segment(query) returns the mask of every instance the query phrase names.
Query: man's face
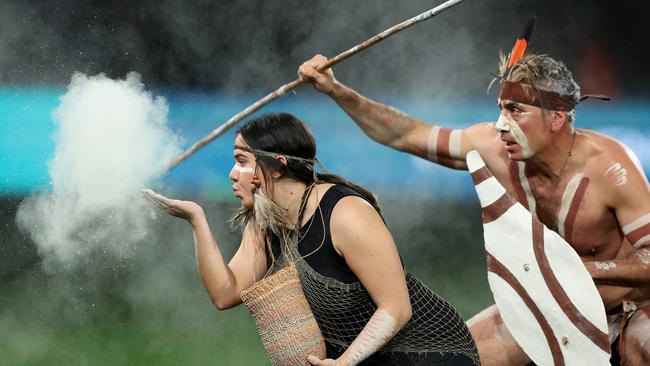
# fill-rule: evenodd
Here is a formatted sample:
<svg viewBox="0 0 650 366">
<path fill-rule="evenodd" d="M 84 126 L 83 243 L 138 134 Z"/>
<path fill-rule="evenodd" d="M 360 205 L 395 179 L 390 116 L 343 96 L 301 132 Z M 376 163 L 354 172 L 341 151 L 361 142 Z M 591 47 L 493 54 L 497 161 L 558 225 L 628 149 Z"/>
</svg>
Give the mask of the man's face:
<svg viewBox="0 0 650 366">
<path fill-rule="evenodd" d="M 232 188 L 235 197 L 239 198 L 245 208 L 249 209 L 253 209 L 254 200 L 253 191 L 255 186 L 253 182 L 253 177 L 258 176 L 262 184 L 263 176 L 257 167 L 255 156 L 252 153 L 238 149 L 233 149 L 234 165 L 230 172 L 229 177 L 233 182 Z M 239 133 L 235 140 L 235 145 L 246 147 L 248 146 Z"/>
<path fill-rule="evenodd" d="M 498 132 L 510 159 L 515 160 L 525 160 L 534 156 L 539 146 L 540 140 L 545 136 L 544 120 L 541 109 L 537 107 L 508 100 L 499 100 L 498 104 L 501 111 L 500 115 L 495 125 L 495 127 Z"/>
</svg>

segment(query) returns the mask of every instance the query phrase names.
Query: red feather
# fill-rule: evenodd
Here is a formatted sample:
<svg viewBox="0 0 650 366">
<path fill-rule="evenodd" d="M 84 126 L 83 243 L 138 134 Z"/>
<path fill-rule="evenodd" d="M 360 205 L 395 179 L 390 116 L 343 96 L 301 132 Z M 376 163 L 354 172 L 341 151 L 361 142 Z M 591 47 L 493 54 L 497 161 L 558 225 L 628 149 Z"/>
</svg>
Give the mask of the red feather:
<svg viewBox="0 0 650 366">
<path fill-rule="evenodd" d="M 509 68 L 511 67 L 519 61 L 524 54 L 526 49 L 527 43 L 526 39 L 520 38 L 518 39 L 517 39 L 513 48 L 510 54 L 510 55 L 507 67 Z"/>
</svg>

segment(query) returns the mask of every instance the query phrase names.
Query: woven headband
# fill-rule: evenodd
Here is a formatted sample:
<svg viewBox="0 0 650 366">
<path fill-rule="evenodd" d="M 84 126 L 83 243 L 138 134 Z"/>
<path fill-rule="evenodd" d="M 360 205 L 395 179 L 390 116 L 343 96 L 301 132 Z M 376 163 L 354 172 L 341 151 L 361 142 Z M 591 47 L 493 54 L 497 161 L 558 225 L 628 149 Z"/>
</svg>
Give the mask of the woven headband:
<svg viewBox="0 0 650 366">
<path fill-rule="evenodd" d="M 312 159 L 305 158 L 279 153 L 270 152 L 237 145 L 234 145 L 234 149 L 237 149 L 249 152 L 256 155 L 265 156 L 275 158 L 279 156 L 283 156 L 290 160 L 295 160 L 307 163 L 315 164 L 319 161 L 315 158 L 310 158 Z"/>
</svg>

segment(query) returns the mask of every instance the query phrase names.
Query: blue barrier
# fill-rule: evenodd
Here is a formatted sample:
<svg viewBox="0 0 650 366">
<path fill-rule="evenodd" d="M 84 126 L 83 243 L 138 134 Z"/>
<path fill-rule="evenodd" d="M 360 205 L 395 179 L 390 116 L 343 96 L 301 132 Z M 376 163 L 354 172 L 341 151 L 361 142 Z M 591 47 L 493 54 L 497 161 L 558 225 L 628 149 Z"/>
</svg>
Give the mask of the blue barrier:
<svg viewBox="0 0 650 366">
<path fill-rule="evenodd" d="M 467 173 L 442 168 L 421 159 L 389 149 L 368 139 L 332 101 L 310 92 L 287 96 L 266 108 L 261 112 L 284 111 L 294 114 L 310 125 L 318 141 L 318 156 L 329 172 L 340 174 L 381 194 L 409 194 L 430 197 L 466 198 L 474 196 L 473 187 Z M 48 188 L 49 180 L 47 165 L 54 151 L 54 144 L 51 137 L 55 128 L 51 116 L 65 90 L 61 88 L 16 88 L 0 90 L 0 195 L 19 195 Z M 258 95 L 226 95 L 215 93 L 174 91 L 157 93 L 165 97 L 169 104 L 169 119 L 172 129 L 182 137 L 186 147 L 207 133 L 257 99 Z M 618 138 L 636 152 L 647 172 L 650 168 L 650 102 L 646 100 L 628 100 L 623 99 L 605 103 L 591 102 L 579 107 L 576 126 L 594 129 Z M 231 131 L 203 149 L 164 177 L 164 183 L 208 194 L 229 195 L 230 184 L 227 177 L 232 164 L 232 146 L 235 132 Z M 379 99 L 419 118 L 454 128 L 462 128 L 474 122 L 494 120 L 499 115 L 492 96 L 464 100 L 436 101 L 393 98 Z"/>
</svg>

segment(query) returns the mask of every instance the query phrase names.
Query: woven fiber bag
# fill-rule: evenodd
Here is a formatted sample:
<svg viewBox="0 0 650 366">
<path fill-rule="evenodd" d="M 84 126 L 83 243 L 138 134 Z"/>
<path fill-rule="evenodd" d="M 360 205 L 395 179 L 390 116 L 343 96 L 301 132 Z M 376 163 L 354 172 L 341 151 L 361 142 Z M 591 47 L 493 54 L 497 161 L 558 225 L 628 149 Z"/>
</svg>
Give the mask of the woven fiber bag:
<svg viewBox="0 0 650 366">
<path fill-rule="evenodd" d="M 253 284 L 249 289 L 242 291 L 241 297 L 254 318 L 263 344 L 273 366 L 309 365 L 306 356 L 313 355 L 321 359 L 325 359 L 325 342 L 302 289 L 295 266 L 290 265 L 267 277 Z"/>
</svg>

